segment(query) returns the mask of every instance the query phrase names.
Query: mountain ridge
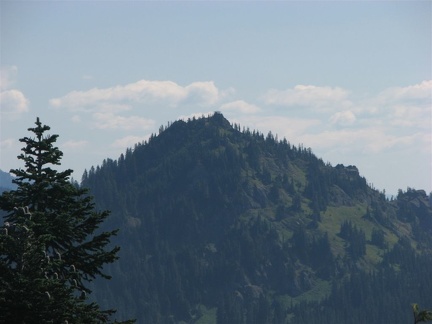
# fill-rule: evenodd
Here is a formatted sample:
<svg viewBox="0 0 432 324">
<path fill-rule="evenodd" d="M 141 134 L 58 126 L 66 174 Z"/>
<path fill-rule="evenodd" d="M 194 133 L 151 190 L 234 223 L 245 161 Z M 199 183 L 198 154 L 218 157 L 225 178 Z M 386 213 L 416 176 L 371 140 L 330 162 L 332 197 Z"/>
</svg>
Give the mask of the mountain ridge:
<svg viewBox="0 0 432 324">
<path fill-rule="evenodd" d="M 430 199 L 424 191 L 411 189 L 400 191 L 397 198 L 390 201 L 381 193 L 370 187 L 355 166 L 331 165 L 316 157 L 310 149 L 292 145 L 285 139 L 279 141 L 270 133 L 266 135 L 230 124 L 220 112 L 211 116 L 174 122 L 144 143 L 138 144 L 115 161 L 106 159 L 101 166 L 84 173 L 82 185 L 91 189 L 98 207 L 113 211 L 106 227 L 121 227 L 117 242 L 122 248 L 119 265 L 111 269 L 114 278 L 112 285 L 95 285 L 95 298 L 109 305 L 116 300 L 120 303 L 119 316 L 136 316 L 140 322 L 177 322 L 202 323 L 206 317 L 209 323 L 291 323 L 297 323 L 300 319 L 320 323 L 337 320 L 349 323 L 342 313 L 323 312 L 315 318 L 304 317 L 304 307 L 319 308 L 336 301 L 348 285 L 355 285 L 353 273 L 367 276 L 372 272 L 381 271 L 386 277 L 403 266 L 410 254 L 425 256 L 430 263 L 432 216 Z M 379 315 L 376 322 L 406 318 L 400 309 L 395 309 L 395 317 Z M 430 288 L 432 277 L 421 273 Z M 404 298 L 398 296 L 395 304 L 400 308 Z M 133 291 L 125 292 L 119 287 L 136 287 Z M 364 307 L 372 307 L 364 300 Z"/>
<path fill-rule="evenodd" d="M 12 190 L 16 189 L 17 186 L 12 182 L 14 178 L 10 173 L 0 170 L 0 193 L 7 190 Z"/>
</svg>

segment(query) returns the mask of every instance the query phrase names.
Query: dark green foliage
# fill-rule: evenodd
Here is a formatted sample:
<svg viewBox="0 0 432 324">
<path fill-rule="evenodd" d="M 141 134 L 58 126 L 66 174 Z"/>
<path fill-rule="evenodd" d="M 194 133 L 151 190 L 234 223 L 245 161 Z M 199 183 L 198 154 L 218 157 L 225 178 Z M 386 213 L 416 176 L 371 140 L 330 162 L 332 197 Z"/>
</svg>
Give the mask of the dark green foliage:
<svg viewBox="0 0 432 324">
<path fill-rule="evenodd" d="M 407 299 L 423 301 L 432 284 L 429 271 L 432 262 L 426 237 L 418 246 L 412 235 L 425 237 L 427 233 L 419 224 L 428 224 L 430 209 L 421 207 L 409 222 L 398 211 L 398 201 L 389 201 L 380 193 L 370 188 L 354 166 L 332 166 L 317 158 L 309 149 L 293 146 L 285 140 L 279 141 L 271 133 L 267 135 L 233 126 L 218 112 L 212 116 L 171 123 L 169 127 L 162 127 L 158 136 L 153 135 L 148 142 L 138 144 L 116 160 L 108 160 L 84 173 L 82 186 L 90 189 L 99 208 L 113 211 L 104 226 L 123 228 L 114 242 L 122 247 L 120 261 L 107 269 L 113 278 L 109 285 L 97 284 L 95 291 L 96 299 L 107 305 L 118 305 L 120 318 L 136 317 L 142 323 L 194 322 L 200 318 L 202 305 L 215 311 L 219 323 L 325 323 L 363 323 L 362 313 L 371 312 L 366 323 L 402 323 L 404 307 L 410 303 Z M 409 198 L 407 210 L 425 201 L 417 191 L 415 196 Z M 420 278 L 422 287 L 412 278 Z"/>
<path fill-rule="evenodd" d="M 292 211 L 297 212 L 301 212 L 302 208 L 301 207 L 301 195 L 297 193 L 297 194 L 294 195 L 292 201 L 292 205 L 291 207 Z"/>
<path fill-rule="evenodd" d="M 325 210 L 329 202 L 330 169 L 324 167 L 324 166 L 319 160 L 315 159 L 311 159 L 310 164 L 309 162 L 307 173 L 307 177 L 308 183 L 305 189 L 305 195 L 312 200 L 312 207 L 314 212 L 318 212 L 322 210 Z"/>
<path fill-rule="evenodd" d="M 346 248 L 348 253 L 353 260 L 356 260 L 365 255 L 366 251 L 366 239 L 365 234 L 363 230 L 359 229 L 349 221 L 345 221 L 347 222 L 342 223 L 339 235 L 346 240 L 348 244 Z"/>
<path fill-rule="evenodd" d="M 323 236 L 317 239 L 314 237 L 310 247 L 311 251 L 310 253 L 311 257 L 311 266 L 315 269 L 318 276 L 324 279 L 330 279 L 335 273 L 335 262 L 333 253 L 332 253 L 328 235 L 326 231 Z"/>
<path fill-rule="evenodd" d="M 426 310 L 420 310 L 418 304 L 413 304 L 412 306 L 413 310 L 414 320 L 414 324 L 422 322 L 432 321 L 432 311 Z"/>
<path fill-rule="evenodd" d="M 87 284 L 98 276 L 109 278 L 102 270 L 102 266 L 117 259 L 118 246 L 106 251 L 111 238 L 117 231 L 95 233 L 100 225 L 108 216 L 108 212 L 95 212 L 91 197 L 87 196 L 87 190 L 78 188 L 69 181 L 71 170 L 60 172 L 51 167 L 59 165 L 63 153 L 54 145 L 59 135 L 45 135 L 50 128 L 37 119 L 35 128 L 28 128 L 36 137 L 25 137 L 19 141 L 25 144 L 18 158 L 25 163 L 25 169 L 10 170 L 16 177 L 13 182 L 17 185 L 17 190 L 4 192 L 0 198 L 0 207 L 6 214 L 0 237 L 0 317 L 3 323 L 62 323 L 66 321 L 73 323 L 99 323 L 108 322 L 113 310 L 102 311 L 96 303 L 89 303 L 87 297 L 91 291 Z"/>
<path fill-rule="evenodd" d="M 319 303 L 315 302 L 303 302 L 289 310 L 295 315 L 290 323 L 308 323 L 312 324 L 325 323 L 345 323 L 349 324 L 362 323 L 412 323 L 412 317 L 409 307 L 413 298 L 421 299 L 431 307 L 430 293 L 432 285 L 432 275 L 430 270 L 431 262 L 431 255 L 417 256 L 414 250 L 403 241 L 395 246 L 394 250 L 387 253 L 393 255 L 390 259 L 386 257 L 377 271 L 367 272 L 356 269 L 348 276 L 342 280 L 333 281 L 331 294 L 324 300 Z"/>
<path fill-rule="evenodd" d="M 371 243 L 381 248 L 385 248 L 386 247 L 385 236 L 384 231 L 379 229 L 374 228 L 372 231 L 371 238 Z"/>
<path fill-rule="evenodd" d="M 396 201 L 397 207 L 397 217 L 402 220 L 410 224 L 411 227 L 416 240 L 425 246 L 432 246 L 432 213 L 430 209 L 431 203 L 430 197 L 427 196 L 425 191 L 408 188 L 408 189 L 405 193 L 401 191 L 399 193 Z"/>
</svg>

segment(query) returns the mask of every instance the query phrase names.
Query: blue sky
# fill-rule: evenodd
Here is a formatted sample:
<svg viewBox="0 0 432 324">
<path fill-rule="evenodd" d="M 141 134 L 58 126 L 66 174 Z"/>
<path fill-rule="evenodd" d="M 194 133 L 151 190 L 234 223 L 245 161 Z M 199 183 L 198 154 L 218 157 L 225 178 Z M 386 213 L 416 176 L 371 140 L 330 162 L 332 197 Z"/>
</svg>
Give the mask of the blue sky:
<svg viewBox="0 0 432 324">
<path fill-rule="evenodd" d="M 52 128 L 52 133 L 60 135 L 58 145 L 64 153 L 63 167 L 75 170 L 74 177 L 79 180 L 85 168 L 100 164 L 104 158 L 116 158 L 128 148 L 158 132 L 159 126 L 178 119 L 220 111 L 231 121 L 265 133 L 269 131 L 295 144 L 303 143 L 326 162 L 356 165 L 364 177 L 378 189 L 394 194 L 401 188 L 411 187 L 432 191 L 431 169 L 432 53 L 432 3 L 428 1 L 378 1 L 354 2 L 324 1 L 302 2 L 240 2 L 172 1 L 156 2 L 134 1 L 1 1 L 1 57 L 1 105 L 0 170 L 22 167 L 16 159 L 21 147 L 18 139 L 27 135 L 37 116 Z"/>
</svg>

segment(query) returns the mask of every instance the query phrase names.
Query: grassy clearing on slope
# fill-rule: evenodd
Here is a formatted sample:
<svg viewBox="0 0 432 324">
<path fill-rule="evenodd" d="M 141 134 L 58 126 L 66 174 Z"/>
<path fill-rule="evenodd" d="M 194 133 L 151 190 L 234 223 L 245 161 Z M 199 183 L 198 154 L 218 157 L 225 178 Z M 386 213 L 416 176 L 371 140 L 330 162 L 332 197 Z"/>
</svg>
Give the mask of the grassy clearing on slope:
<svg viewBox="0 0 432 324">
<path fill-rule="evenodd" d="M 370 242 L 373 230 L 378 228 L 383 230 L 385 234 L 385 240 L 387 244 L 387 248 L 391 248 L 398 240 L 398 237 L 388 229 L 384 228 L 375 222 L 364 218 L 367 207 L 366 203 L 353 206 L 328 207 L 326 211 L 322 216 L 322 220 L 320 226 L 320 230 L 328 232 L 333 252 L 336 255 L 344 256 L 346 243 L 345 241 L 338 236 L 342 222 L 349 221 L 358 228 L 365 232 L 367 242 Z M 383 249 L 377 247 L 368 243 L 366 246 L 366 254 L 363 259 L 362 266 L 367 269 L 379 263 L 382 259 Z M 402 232 L 404 230 L 403 225 L 399 225 L 398 229 Z"/>
<path fill-rule="evenodd" d="M 199 309 L 202 313 L 202 316 L 194 323 L 197 324 L 216 324 L 217 320 L 216 315 L 217 309 L 216 307 L 212 308 L 208 308 L 203 305 L 201 305 L 200 304 Z"/>
<path fill-rule="evenodd" d="M 331 292 L 331 286 L 330 282 L 321 279 L 317 279 L 313 288 L 305 292 L 298 296 L 294 297 L 288 295 L 278 296 L 279 300 L 287 307 L 294 305 L 303 301 L 320 301 L 327 297 Z"/>
<path fill-rule="evenodd" d="M 365 214 L 366 208 L 365 206 L 358 205 L 356 206 L 345 206 L 335 207 L 329 206 L 326 211 L 322 216 L 322 219 L 320 224 L 320 228 L 323 232 L 327 232 L 329 236 L 332 249 L 335 256 L 337 255 L 344 256 L 345 254 L 345 241 L 341 238 L 338 235 L 342 223 L 349 220 L 357 226 L 360 226 L 360 223 L 363 223 L 362 216 Z"/>
</svg>

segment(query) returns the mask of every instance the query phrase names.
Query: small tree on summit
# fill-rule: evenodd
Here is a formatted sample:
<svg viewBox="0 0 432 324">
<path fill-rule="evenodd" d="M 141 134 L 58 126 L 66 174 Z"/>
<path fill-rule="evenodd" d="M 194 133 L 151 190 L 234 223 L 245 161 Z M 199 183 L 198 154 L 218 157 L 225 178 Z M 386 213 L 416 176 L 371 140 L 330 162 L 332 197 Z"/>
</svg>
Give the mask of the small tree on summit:
<svg viewBox="0 0 432 324">
<path fill-rule="evenodd" d="M 36 127 L 27 129 L 36 136 L 19 139 L 25 145 L 17 159 L 24 161 L 25 169 L 10 170 L 16 177 L 13 182 L 18 185 L 16 190 L 5 192 L 0 196 L 0 209 L 6 213 L 0 236 L 0 322 L 9 323 L 110 323 L 110 316 L 115 310 L 102 311 L 96 303 L 88 303 L 87 296 L 91 292 L 87 284 L 98 276 L 110 279 L 102 270 L 103 265 L 114 262 L 117 258 L 118 247 L 107 249 L 110 239 L 117 231 L 104 232 L 95 234 L 95 232 L 108 215 L 108 211 L 96 212 L 91 197 L 87 196 L 87 191 L 76 187 L 69 181 L 72 170 L 56 171 L 50 167 L 59 165 L 63 153 L 54 145 L 59 135 L 45 135 L 50 127 L 42 124 L 37 117 Z"/>
</svg>

